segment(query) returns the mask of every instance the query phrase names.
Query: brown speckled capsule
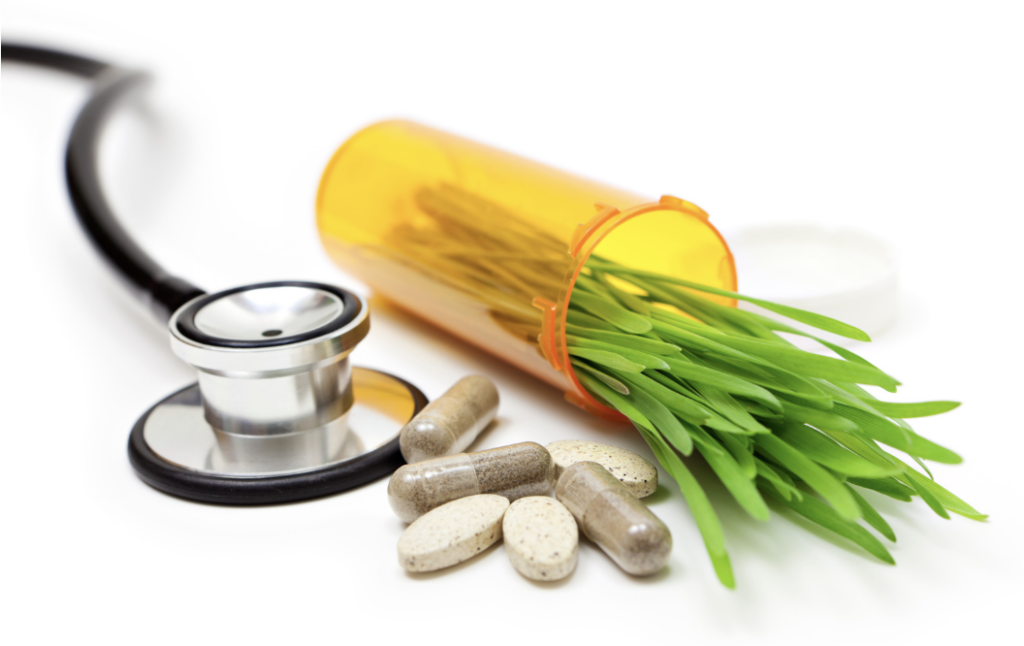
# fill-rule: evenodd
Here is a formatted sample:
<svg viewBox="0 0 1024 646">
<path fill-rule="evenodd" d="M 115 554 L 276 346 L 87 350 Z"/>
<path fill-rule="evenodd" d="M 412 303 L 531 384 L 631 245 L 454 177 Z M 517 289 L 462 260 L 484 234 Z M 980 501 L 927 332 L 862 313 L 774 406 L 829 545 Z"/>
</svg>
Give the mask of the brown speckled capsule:
<svg viewBox="0 0 1024 646">
<path fill-rule="evenodd" d="M 452 500 L 479 494 L 495 494 L 513 501 L 519 498 L 548 494 L 554 481 L 554 464 L 548 451 L 538 443 L 526 442 L 484 451 L 454 455 L 403 466 L 394 473 L 388 485 L 389 502 L 396 515 L 406 522 L 411 522 L 433 509 Z"/>
<path fill-rule="evenodd" d="M 429 404 L 402 429 L 400 436 L 400 451 L 408 464 L 455 454 L 465 451 L 481 432 L 496 416 L 499 403 L 498 391 L 490 380 L 480 375 L 471 375 L 460 380 L 441 396 Z"/>
<path fill-rule="evenodd" d="M 626 572 L 636 575 L 648 575 L 656 573 L 667 563 L 672 547 L 671 535 L 666 525 L 621 483 L 600 464 L 585 461 L 577 463 L 565 469 L 557 482 L 556 496 L 570 511 L 587 537 L 594 541 Z"/>
</svg>

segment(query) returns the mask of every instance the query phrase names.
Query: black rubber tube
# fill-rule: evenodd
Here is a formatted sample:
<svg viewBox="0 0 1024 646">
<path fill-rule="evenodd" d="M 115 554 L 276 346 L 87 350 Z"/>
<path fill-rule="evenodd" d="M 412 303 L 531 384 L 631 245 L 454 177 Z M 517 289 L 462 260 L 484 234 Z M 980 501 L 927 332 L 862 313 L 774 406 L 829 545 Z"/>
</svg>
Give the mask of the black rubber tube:
<svg viewBox="0 0 1024 646">
<path fill-rule="evenodd" d="M 106 63 L 75 54 L 34 46 L 22 44 L 0 43 L 0 60 L 12 62 L 30 64 L 48 68 L 86 78 L 91 78 L 111 66 Z"/>
<path fill-rule="evenodd" d="M 107 199 L 99 177 L 98 153 L 103 127 L 120 100 L 147 81 L 146 75 L 130 71 L 82 56 L 28 45 L 2 43 L 2 60 L 37 65 L 91 79 L 94 86 L 90 97 L 75 119 L 68 142 L 65 159 L 65 172 L 69 196 L 79 221 L 94 246 L 124 280 L 130 289 L 163 323 L 182 305 L 205 292 L 189 282 L 166 271 L 133 240 L 120 224 Z"/>
</svg>

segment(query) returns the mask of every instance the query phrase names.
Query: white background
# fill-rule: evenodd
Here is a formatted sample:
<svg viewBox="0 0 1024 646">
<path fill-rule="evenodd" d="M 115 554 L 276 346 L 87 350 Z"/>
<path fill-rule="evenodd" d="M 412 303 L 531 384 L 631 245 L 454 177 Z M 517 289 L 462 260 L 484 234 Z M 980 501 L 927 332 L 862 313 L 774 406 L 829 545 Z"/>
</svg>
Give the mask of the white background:
<svg viewBox="0 0 1024 646">
<path fill-rule="evenodd" d="M 80 81 L 4 64 L 0 186 L 3 376 L 0 632 L 5 643 L 358 643 L 366 641 L 539 643 L 587 639 L 602 643 L 1017 643 L 1021 601 L 1021 336 L 1018 324 L 1024 161 L 1024 20 L 1020 3 L 574 3 L 89 1 L 3 0 L 2 36 L 70 48 L 154 72 L 156 81 L 142 107 L 125 111 L 110 132 L 104 163 L 112 198 L 128 227 L 159 260 L 210 290 L 281 278 L 321 280 L 364 290 L 329 264 L 316 239 L 312 203 L 321 170 L 336 147 L 362 125 L 391 116 L 409 117 L 651 196 L 671 192 L 701 205 L 724 230 L 771 222 L 810 222 L 861 228 L 886 239 L 898 251 L 903 286 L 900 321 L 859 351 L 904 381 L 900 401 L 952 398 L 965 402 L 959 411 L 919 422 L 921 433 L 962 453 L 964 465 L 934 467 L 937 480 L 992 517 L 985 523 L 935 517 L 919 500 L 911 506 L 872 496 L 896 530 L 895 568 L 775 515 L 766 525 L 749 520 L 718 486 L 708 489 L 722 517 L 738 582 L 736 592 L 718 585 L 678 489 L 667 479 L 652 506 L 674 533 L 675 549 L 667 572 L 643 581 L 623 574 L 592 544 L 582 544 L 577 572 L 562 584 L 535 585 L 516 574 L 500 546 L 465 565 L 431 576 L 408 576 L 396 564 L 395 545 L 403 527 L 385 504 L 385 482 L 314 502 L 263 508 L 230 508 L 182 502 L 143 485 L 129 466 L 124 445 L 133 422 L 150 405 L 194 378 L 169 351 L 165 331 L 149 323 L 97 258 L 74 222 L 60 176 L 64 138 L 86 91 Z M 649 454 L 632 431 L 598 421 L 562 401 L 560 393 L 377 301 L 372 333 L 354 354 L 356 363 L 402 374 L 434 398 L 464 373 L 481 372 L 497 381 L 504 399 L 499 423 L 477 446 L 574 438 L 605 440 Z"/>
</svg>

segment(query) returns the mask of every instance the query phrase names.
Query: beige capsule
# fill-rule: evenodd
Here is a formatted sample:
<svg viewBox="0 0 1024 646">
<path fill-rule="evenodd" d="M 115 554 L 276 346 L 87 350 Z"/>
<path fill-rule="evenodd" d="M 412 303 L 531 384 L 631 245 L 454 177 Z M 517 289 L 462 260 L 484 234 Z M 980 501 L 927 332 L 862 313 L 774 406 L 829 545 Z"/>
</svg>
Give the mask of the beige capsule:
<svg viewBox="0 0 1024 646">
<path fill-rule="evenodd" d="M 600 464 L 586 461 L 577 463 L 564 470 L 557 483 L 556 496 L 572 514 L 587 537 L 592 540 L 627 573 L 644 576 L 656 573 L 667 563 L 672 547 L 671 534 L 666 525 L 620 482 Z"/>
<path fill-rule="evenodd" d="M 429 404 L 402 429 L 400 436 L 400 451 L 408 464 L 460 453 L 467 449 L 482 431 L 496 416 L 499 403 L 498 391 L 490 380 L 480 375 L 471 375 L 460 380 L 441 396 Z"/>
<path fill-rule="evenodd" d="M 479 494 L 495 494 L 513 501 L 522 497 L 548 494 L 554 481 L 554 465 L 550 455 L 543 446 L 531 441 L 478 452 L 459 454 L 402 466 L 393 475 L 388 486 L 389 504 L 398 517 L 406 522 L 411 522 L 433 509 L 452 500 Z"/>
<path fill-rule="evenodd" d="M 602 443 L 580 440 L 564 440 L 551 443 L 546 446 L 556 465 L 556 480 L 565 468 L 582 461 L 596 462 L 602 465 L 640 499 L 654 493 L 658 485 L 658 473 L 655 466 L 639 455 L 618 447 Z"/>
<path fill-rule="evenodd" d="M 566 507 L 554 499 L 546 496 L 532 496 L 516 500 L 505 513 L 503 524 L 505 550 L 512 564 L 519 573 L 530 579 L 541 581 L 555 581 L 567 577 L 576 568 L 578 549 L 578 531 L 576 521 Z"/>
<path fill-rule="evenodd" d="M 411 572 L 427 572 L 442 569 L 470 559 L 502 538 L 502 518 L 509 506 L 509 501 L 503 497 L 492 495 L 480 495 L 459 499 L 437 508 L 417 520 L 408 527 L 399 540 L 397 548 L 400 566 Z"/>
</svg>

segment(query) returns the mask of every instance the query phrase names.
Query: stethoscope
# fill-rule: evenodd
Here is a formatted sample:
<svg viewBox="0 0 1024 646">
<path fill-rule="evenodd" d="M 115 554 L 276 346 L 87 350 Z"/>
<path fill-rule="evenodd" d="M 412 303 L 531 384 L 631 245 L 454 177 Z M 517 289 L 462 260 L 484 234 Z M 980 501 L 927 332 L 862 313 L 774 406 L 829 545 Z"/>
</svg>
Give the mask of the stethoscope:
<svg viewBox="0 0 1024 646">
<path fill-rule="evenodd" d="M 154 315 L 168 326 L 173 352 L 198 370 L 198 382 L 166 397 L 144 413 L 131 430 L 127 455 L 140 478 L 154 488 L 186 499 L 225 504 L 260 504 L 296 501 L 345 491 L 384 477 L 405 463 L 399 451 L 398 432 L 428 401 L 416 387 L 390 374 L 350 366 L 348 355 L 369 331 L 369 310 L 364 298 L 328 284 L 292 281 L 253 284 L 210 294 L 159 266 L 121 227 L 107 200 L 100 181 L 97 158 L 102 128 L 120 100 L 147 81 L 146 75 L 73 54 L 31 46 L 2 43 L 2 59 L 47 67 L 90 79 L 93 92 L 76 117 L 67 144 L 65 166 L 67 187 L 75 213 L 92 243 Z"/>
</svg>

